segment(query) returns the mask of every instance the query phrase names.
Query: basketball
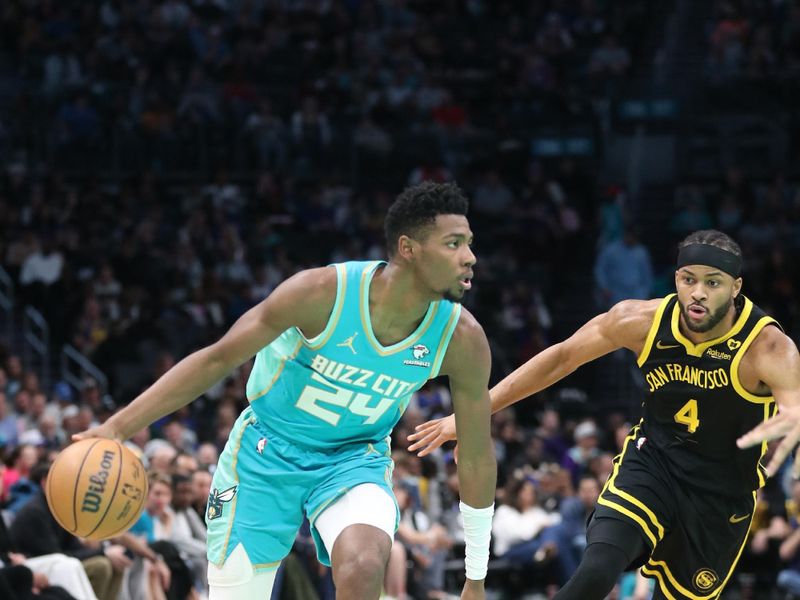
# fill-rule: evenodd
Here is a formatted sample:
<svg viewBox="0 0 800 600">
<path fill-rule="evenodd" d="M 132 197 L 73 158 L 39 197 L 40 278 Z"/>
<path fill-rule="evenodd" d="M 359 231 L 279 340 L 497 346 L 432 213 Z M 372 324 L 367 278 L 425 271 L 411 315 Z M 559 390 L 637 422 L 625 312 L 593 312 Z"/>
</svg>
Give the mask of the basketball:
<svg viewBox="0 0 800 600">
<path fill-rule="evenodd" d="M 90 438 L 73 443 L 60 453 L 51 468 L 46 481 L 45 492 L 50 511 L 61 526 L 76 536 L 94 540 L 103 540 L 122 533 L 135 523 L 144 508 L 148 487 L 146 474 L 141 462 L 132 451 L 117 441 L 103 438 Z"/>
</svg>

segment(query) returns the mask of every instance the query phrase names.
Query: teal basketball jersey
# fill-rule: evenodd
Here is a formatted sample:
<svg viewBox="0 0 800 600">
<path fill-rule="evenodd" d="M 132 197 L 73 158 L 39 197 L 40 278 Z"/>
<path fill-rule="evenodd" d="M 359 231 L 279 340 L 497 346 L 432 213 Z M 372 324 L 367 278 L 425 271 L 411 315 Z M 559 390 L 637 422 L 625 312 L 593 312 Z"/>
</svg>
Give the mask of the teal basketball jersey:
<svg viewBox="0 0 800 600">
<path fill-rule="evenodd" d="M 247 386 L 247 395 L 256 418 L 271 432 L 304 447 L 321 450 L 335 448 L 344 444 L 380 441 L 388 436 L 406 408 L 413 393 L 429 379 L 437 376 L 449 343 L 460 316 L 461 305 L 445 300 L 432 302 L 417 329 L 403 340 L 385 347 L 374 337 L 369 314 L 369 289 L 375 270 L 385 263 L 379 261 L 336 263 L 337 293 L 331 315 L 323 332 L 308 340 L 298 328 L 290 328 L 258 353 Z"/>
</svg>

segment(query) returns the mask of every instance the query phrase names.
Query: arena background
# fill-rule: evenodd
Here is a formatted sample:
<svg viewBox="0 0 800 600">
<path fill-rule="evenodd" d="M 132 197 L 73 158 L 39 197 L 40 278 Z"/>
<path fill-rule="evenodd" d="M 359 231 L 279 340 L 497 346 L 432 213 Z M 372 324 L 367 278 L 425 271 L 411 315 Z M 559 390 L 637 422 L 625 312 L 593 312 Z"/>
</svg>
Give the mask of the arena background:
<svg viewBox="0 0 800 600">
<path fill-rule="evenodd" d="M 493 382 L 618 299 L 662 296 L 672 288 L 676 242 L 692 230 L 716 226 L 738 239 L 745 256 L 744 293 L 778 319 L 797 341 L 800 228 L 800 119 L 796 107 L 800 61 L 800 3 L 788 0 L 340 0 L 101 0 L 6 0 L 0 4 L 0 421 L 5 468 L 3 498 L 7 523 L 18 509 L 9 484 L 27 474 L 18 447 L 32 444 L 39 458 L 50 459 L 72 434 L 125 404 L 183 355 L 217 338 L 235 319 L 298 269 L 354 258 L 383 258 L 382 215 L 402 187 L 423 180 L 455 180 L 469 194 L 477 260 L 475 286 L 464 302 L 485 327 L 493 349 Z M 494 428 L 500 475 L 497 500 L 511 502 L 515 481 L 533 481 L 544 514 L 559 513 L 585 473 L 604 479 L 624 428 L 637 417 L 643 389 L 631 356 L 614 354 L 589 365 L 548 390 L 495 417 Z M 449 450 L 423 462 L 404 451 L 406 435 L 416 423 L 450 412 L 445 382 L 433 382 L 412 405 L 394 436 L 398 483 L 408 494 L 408 590 L 412 598 L 458 591 L 463 570 L 453 465 Z M 168 447 L 197 457 L 188 470 L 211 470 L 244 399 L 247 365 L 175 417 L 157 424 L 134 441 L 145 459 L 175 470 Z M 794 529 L 800 486 L 780 476 L 765 489 L 748 549 L 723 598 L 785 598 L 775 583 L 785 568 L 800 577 L 800 557 L 778 551 Z M 531 568 L 515 569 L 496 559 L 489 574 L 490 597 L 545 597 L 556 589 L 551 560 L 541 556 Z M 299 537 L 295 551 L 300 566 L 281 598 L 332 598 L 329 577 L 310 556 L 307 538 Z"/>
</svg>

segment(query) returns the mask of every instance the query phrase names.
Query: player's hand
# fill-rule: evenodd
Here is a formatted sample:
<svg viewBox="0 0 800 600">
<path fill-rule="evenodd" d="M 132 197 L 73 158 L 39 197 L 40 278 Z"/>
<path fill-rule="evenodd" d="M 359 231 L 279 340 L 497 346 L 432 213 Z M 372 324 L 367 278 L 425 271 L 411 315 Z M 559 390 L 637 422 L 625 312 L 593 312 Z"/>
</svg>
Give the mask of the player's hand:
<svg viewBox="0 0 800 600">
<path fill-rule="evenodd" d="M 104 554 L 109 560 L 114 570 L 121 572 L 133 564 L 132 560 L 125 554 L 126 549 L 123 546 L 114 544 L 109 546 L 104 550 Z"/>
<path fill-rule="evenodd" d="M 456 424 L 454 414 L 450 416 L 430 421 L 417 426 L 414 433 L 408 436 L 408 440 L 413 442 L 408 448 L 409 451 L 414 452 L 419 450 L 418 454 L 420 457 L 428 455 L 447 441 L 456 440 Z"/>
<path fill-rule="evenodd" d="M 461 600 L 485 600 L 486 596 L 484 584 L 484 580 L 477 581 L 468 579 L 466 579 L 461 595 Z"/>
<path fill-rule="evenodd" d="M 163 590 L 166 591 L 170 588 L 171 582 L 171 571 L 164 561 L 159 557 L 157 561 L 153 565 L 154 570 L 155 570 L 160 584 Z"/>
<path fill-rule="evenodd" d="M 37 594 L 49 586 L 49 581 L 48 577 L 44 574 L 39 572 L 33 572 L 32 591 Z"/>
<path fill-rule="evenodd" d="M 123 441 L 123 436 L 107 422 L 105 423 L 89 429 L 72 435 L 71 438 L 72 442 L 76 442 L 84 439 L 93 438 L 105 438 Z"/>
<path fill-rule="evenodd" d="M 737 440 L 738 448 L 746 448 L 754 446 L 764 441 L 768 441 L 783 437 L 781 442 L 775 450 L 766 470 L 769 477 L 774 476 L 786 458 L 800 442 L 800 405 L 782 406 L 776 415 L 757 426 Z M 795 457 L 792 473 L 795 478 L 800 478 L 800 452 Z"/>
</svg>

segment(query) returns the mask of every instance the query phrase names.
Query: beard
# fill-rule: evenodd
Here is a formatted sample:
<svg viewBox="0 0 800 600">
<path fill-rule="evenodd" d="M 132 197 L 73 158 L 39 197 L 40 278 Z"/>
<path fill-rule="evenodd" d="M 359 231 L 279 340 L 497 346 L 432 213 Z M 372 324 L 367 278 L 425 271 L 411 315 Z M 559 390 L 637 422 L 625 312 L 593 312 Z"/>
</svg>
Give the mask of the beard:
<svg viewBox="0 0 800 600">
<path fill-rule="evenodd" d="M 461 304 L 464 294 L 464 290 L 460 291 L 460 294 L 451 290 L 446 290 L 442 295 L 444 299 L 453 303 Z"/>
<path fill-rule="evenodd" d="M 709 310 L 707 314 L 707 321 L 703 323 L 694 323 L 689 316 L 687 308 L 683 303 L 679 302 L 680 310 L 687 328 L 695 333 L 704 333 L 709 331 L 719 324 L 734 304 L 734 299 L 732 296 L 728 302 L 713 311 Z"/>
</svg>

